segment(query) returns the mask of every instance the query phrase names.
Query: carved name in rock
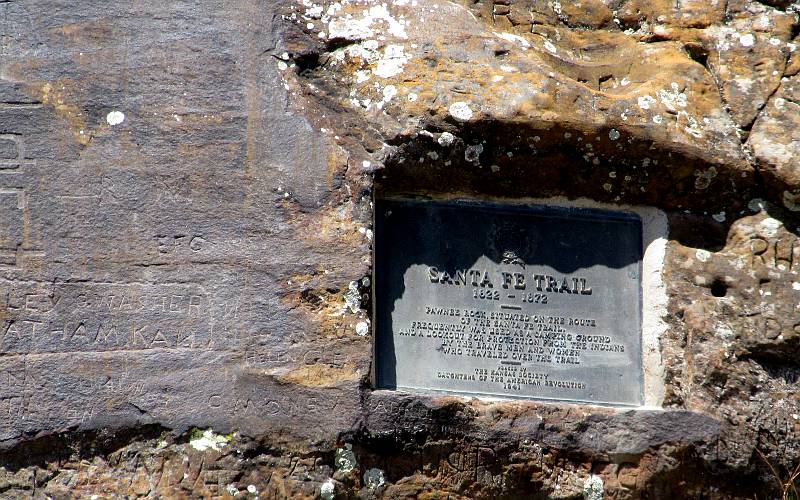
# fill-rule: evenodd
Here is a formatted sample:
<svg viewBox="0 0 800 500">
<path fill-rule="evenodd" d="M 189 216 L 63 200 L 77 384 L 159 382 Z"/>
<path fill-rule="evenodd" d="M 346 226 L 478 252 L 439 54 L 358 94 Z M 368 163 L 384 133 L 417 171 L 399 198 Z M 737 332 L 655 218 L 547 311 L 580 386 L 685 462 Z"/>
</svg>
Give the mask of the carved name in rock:
<svg viewBox="0 0 800 500">
<path fill-rule="evenodd" d="M 278 201 L 290 208 L 295 201 L 273 191 L 276 186 L 286 186 L 298 200 L 318 196 L 316 187 L 293 186 L 268 171 L 249 172 L 246 132 L 227 123 L 244 123 L 246 112 L 238 110 L 239 91 L 217 91 L 212 98 L 231 102 L 230 120 L 196 124 L 184 113 L 182 120 L 164 120 L 107 91 L 101 93 L 109 99 L 75 123 L 65 121 L 68 105 L 54 110 L 51 102 L 75 100 L 70 84 L 22 84 L 0 81 L 0 390 L 0 448 L 11 447 L 28 435 L 72 429 L 117 428 L 156 423 L 179 431 L 195 425 L 257 433 L 272 426 L 286 427 L 295 413 L 305 418 L 314 413 L 313 395 L 297 401 L 271 386 L 265 371 L 288 365 L 310 366 L 301 353 L 316 352 L 304 336 L 306 316 L 288 317 L 281 286 L 289 280 L 281 277 L 310 274 L 304 240 L 287 236 L 279 241 L 263 237 L 285 217 Z M 47 69 L 52 52 L 38 52 L 36 66 Z M 4 22 L 12 23 L 14 6 L 3 6 Z M 319 168 L 319 161 L 303 161 L 304 169 Z M 164 126 L 177 128 L 165 138 L 160 128 Z M 19 49 L 17 64 L 30 63 Z M 206 134 L 214 134 L 220 143 L 207 143 Z M 23 32 L 22 27 L 6 27 L 6 32 Z M 201 158 L 185 152 L 203 149 Z M 332 363 L 313 361 L 324 369 Z"/>
<path fill-rule="evenodd" d="M 376 261 L 375 284 L 376 310 L 376 386 L 386 388 L 437 390 L 464 393 L 626 405 L 642 404 L 641 293 L 642 225 L 637 215 L 588 209 L 381 200 L 376 207 Z"/>
</svg>

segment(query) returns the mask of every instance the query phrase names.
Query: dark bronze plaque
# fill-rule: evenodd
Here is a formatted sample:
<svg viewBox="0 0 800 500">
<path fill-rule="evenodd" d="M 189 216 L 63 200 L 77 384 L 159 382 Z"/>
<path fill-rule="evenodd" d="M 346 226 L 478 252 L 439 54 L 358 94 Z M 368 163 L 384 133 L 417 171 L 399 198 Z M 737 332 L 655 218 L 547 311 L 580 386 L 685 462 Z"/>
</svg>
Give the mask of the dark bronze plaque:
<svg viewBox="0 0 800 500">
<path fill-rule="evenodd" d="M 375 227 L 375 387 L 626 405 L 642 405 L 641 298 L 642 222 L 635 214 L 591 209 L 399 200 L 379 200 L 376 204 Z"/>
</svg>

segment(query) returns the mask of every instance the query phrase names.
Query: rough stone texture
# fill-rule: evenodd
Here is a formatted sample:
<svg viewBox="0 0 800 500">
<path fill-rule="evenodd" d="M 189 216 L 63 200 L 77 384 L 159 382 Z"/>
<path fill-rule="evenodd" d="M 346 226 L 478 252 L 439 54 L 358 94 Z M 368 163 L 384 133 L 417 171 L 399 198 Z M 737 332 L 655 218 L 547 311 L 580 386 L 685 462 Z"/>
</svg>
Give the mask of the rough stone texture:
<svg viewBox="0 0 800 500">
<path fill-rule="evenodd" d="M 17 147 L 17 157 L 5 160 L 0 195 L 3 203 L 2 330 L 3 416 L 0 435 L 5 446 L 39 432 L 72 428 L 85 429 L 157 423 L 179 430 L 199 425 L 261 433 L 290 420 L 309 437 L 333 439 L 335 427 L 348 427 L 358 418 L 358 375 L 367 372 L 369 341 L 354 334 L 355 315 L 338 319 L 342 329 L 321 335 L 317 313 L 297 306 L 294 295 L 297 285 L 311 282 L 335 295 L 351 278 L 367 273 L 367 244 L 345 202 L 334 202 L 325 140 L 301 116 L 284 111 L 286 98 L 268 50 L 275 42 L 268 9 L 261 5 L 231 4 L 226 12 L 189 3 L 150 4 L 131 9 L 127 3 L 90 5 L 13 3 L 2 4 L 5 34 L 1 94 L 2 137 Z M 323 365 L 324 380 L 294 385 L 291 391 L 269 389 L 309 369 L 321 353 L 346 361 Z M 332 417 L 340 420 L 337 426 L 318 426 Z M 310 209 L 317 217 L 302 225 Z M 314 409 L 304 400 L 318 399 Z"/>
<path fill-rule="evenodd" d="M 800 73 L 798 2 L 737 0 L 485 1 L 398 0 L 384 4 L 362 1 L 66 2 L 0 1 L 0 257 L 1 443 L 4 453 L 0 489 L 5 496 L 186 496 L 502 498 L 750 498 L 774 494 L 800 458 L 800 367 L 800 199 Z M 632 411 L 530 402 L 495 402 L 391 393 L 369 389 L 371 342 L 368 326 L 372 197 L 401 193 L 514 200 L 555 195 L 660 207 L 671 216 L 664 276 L 669 292 L 669 328 L 661 340 L 666 393 L 663 410 Z M 210 427 L 231 437 L 193 431 Z"/>
</svg>

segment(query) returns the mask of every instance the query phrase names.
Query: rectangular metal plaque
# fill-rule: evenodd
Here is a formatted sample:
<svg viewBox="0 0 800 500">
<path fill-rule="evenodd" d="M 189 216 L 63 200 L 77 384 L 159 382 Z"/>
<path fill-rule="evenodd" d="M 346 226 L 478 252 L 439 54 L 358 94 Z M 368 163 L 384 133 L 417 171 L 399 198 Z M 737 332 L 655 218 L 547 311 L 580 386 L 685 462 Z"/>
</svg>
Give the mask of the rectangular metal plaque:
<svg viewBox="0 0 800 500">
<path fill-rule="evenodd" d="M 642 405 L 641 300 L 642 224 L 635 214 L 592 209 L 400 200 L 377 200 L 375 216 L 375 257 L 374 292 L 376 325 L 374 379 L 377 388 L 427 390 L 495 396 L 624 405 Z"/>
</svg>

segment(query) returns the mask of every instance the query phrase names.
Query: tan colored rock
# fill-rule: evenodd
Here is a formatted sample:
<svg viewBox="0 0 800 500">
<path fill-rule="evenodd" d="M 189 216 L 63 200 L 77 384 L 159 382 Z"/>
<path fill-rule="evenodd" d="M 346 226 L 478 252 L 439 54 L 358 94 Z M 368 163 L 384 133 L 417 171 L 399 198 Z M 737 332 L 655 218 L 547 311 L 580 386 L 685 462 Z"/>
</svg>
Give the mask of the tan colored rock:
<svg viewBox="0 0 800 500">
<path fill-rule="evenodd" d="M 800 73 L 800 51 L 797 50 L 800 48 L 800 36 L 794 38 L 791 42 L 787 43 L 790 55 L 785 72 L 786 77 L 794 76 Z"/>
<path fill-rule="evenodd" d="M 787 208 L 793 211 L 800 211 L 800 76 L 796 75 L 790 78 L 785 78 L 780 87 L 762 112 L 754 125 L 748 141 L 769 190 Z"/>
<path fill-rule="evenodd" d="M 574 194 L 616 201 L 649 201 L 658 195 L 661 204 L 678 206 L 677 197 L 702 192 L 704 197 L 737 191 L 753 174 L 741 147 L 734 122 L 730 119 L 711 75 L 687 54 L 681 42 L 657 41 L 645 43 L 616 29 L 591 31 L 558 25 L 559 13 L 538 4 L 531 7 L 541 21 L 530 26 L 497 20 L 496 10 L 513 12 L 513 6 L 477 4 L 472 13 L 455 4 L 424 0 L 415 7 L 402 3 L 388 5 L 384 13 L 368 2 L 354 2 L 308 29 L 299 15 L 292 47 L 299 53 L 309 53 L 320 38 L 337 38 L 337 48 L 320 56 L 321 65 L 305 75 L 322 94 L 379 128 L 379 135 L 387 142 L 424 141 L 426 129 L 452 132 L 463 141 L 454 147 L 469 158 L 469 143 L 481 142 L 483 151 L 472 163 L 489 171 L 514 171 L 527 177 L 515 186 L 539 186 L 542 190 L 524 189 L 514 195 Z M 408 159 L 446 168 L 458 162 L 443 150 Z M 562 175 L 572 170 L 587 182 L 554 184 L 556 169 Z M 515 163 L 514 155 L 523 155 L 538 152 L 540 168 Z M 387 156 L 388 164 L 406 161 L 403 153 Z M 657 166 L 651 160 L 653 147 L 664 151 Z M 559 150 L 539 151 L 537 137 Z M 494 123 L 491 129 L 478 131 L 474 125 Z M 619 170 L 626 172 L 613 180 Z"/>
<path fill-rule="evenodd" d="M 666 277 L 672 295 L 671 316 L 681 319 L 662 341 L 664 348 L 670 405 L 680 404 L 698 411 L 715 413 L 733 426 L 743 426 L 743 435 L 725 444 L 724 461 L 745 464 L 757 442 L 749 441 L 747 428 L 776 425 L 775 429 L 794 427 L 800 412 L 800 399 L 792 389 L 795 358 L 800 352 L 800 318 L 797 307 L 800 302 L 800 242 L 795 225 L 789 226 L 765 211 L 761 211 L 755 215 L 741 217 L 731 226 L 725 247 L 713 252 L 672 242 L 668 251 Z M 770 460 L 776 463 L 784 460 L 776 449 Z M 782 443 L 796 447 L 792 438 L 784 435 Z"/>
<path fill-rule="evenodd" d="M 736 124 L 740 127 L 749 127 L 766 102 L 767 98 L 775 91 L 784 73 L 784 63 L 786 55 L 785 43 L 779 39 L 762 34 L 745 31 L 743 35 L 738 31 L 722 31 L 717 33 L 716 47 L 709 56 L 709 65 L 722 85 L 722 92 Z M 776 44 L 769 42 L 779 40 Z"/>
<path fill-rule="evenodd" d="M 700 28 L 719 23 L 723 20 L 725 13 L 725 2 L 702 0 L 688 0 L 677 2 L 670 0 L 631 0 L 623 3 L 618 12 L 619 19 L 627 26 L 634 26 L 642 23 L 671 25 L 677 27 Z"/>
<path fill-rule="evenodd" d="M 724 98 L 734 120 L 739 127 L 748 128 L 779 84 L 785 70 L 785 63 L 790 52 L 788 43 L 791 36 L 793 16 L 774 9 L 762 6 L 759 13 L 738 14 L 730 23 L 710 27 L 704 31 L 701 37 L 708 51 L 707 63 L 719 83 Z"/>
</svg>

